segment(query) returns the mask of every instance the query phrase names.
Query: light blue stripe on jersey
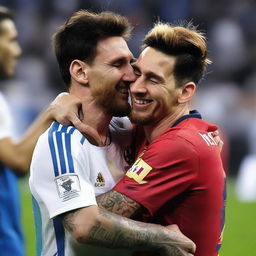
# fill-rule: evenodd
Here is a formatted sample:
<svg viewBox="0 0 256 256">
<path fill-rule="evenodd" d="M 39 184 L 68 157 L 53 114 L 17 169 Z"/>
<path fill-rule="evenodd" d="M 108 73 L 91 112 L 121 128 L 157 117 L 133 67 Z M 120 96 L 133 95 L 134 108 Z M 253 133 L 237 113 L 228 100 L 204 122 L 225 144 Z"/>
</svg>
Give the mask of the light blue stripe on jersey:
<svg viewBox="0 0 256 256">
<path fill-rule="evenodd" d="M 59 175 L 67 173 L 69 169 L 69 173 L 74 173 L 74 165 L 72 156 L 71 151 L 71 135 L 75 130 L 74 126 L 71 128 L 67 126 L 63 126 L 58 123 L 59 122 L 54 122 L 48 133 L 48 140 L 50 148 L 54 170 L 55 177 L 59 176 Z M 65 152 L 66 154 L 68 167 L 67 169 L 65 158 Z M 58 165 L 58 159 L 59 161 L 59 168 Z M 54 142 L 54 138 L 56 139 Z M 65 143 L 63 143 L 64 141 L 65 139 Z M 60 166 L 60 171 L 59 169 Z"/>
<path fill-rule="evenodd" d="M 55 234 L 57 246 L 57 255 L 60 256 L 64 256 L 65 254 L 65 232 L 61 221 L 58 217 L 53 219 L 53 222 Z"/>
<path fill-rule="evenodd" d="M 37 256 L 41 256 L 42 250 L 42 222 L 40 208 L 35 198 L 32 195 L 32 203 L 34 215 L 35 230 L 36 234 L 36 254 Z"/>
</svg>

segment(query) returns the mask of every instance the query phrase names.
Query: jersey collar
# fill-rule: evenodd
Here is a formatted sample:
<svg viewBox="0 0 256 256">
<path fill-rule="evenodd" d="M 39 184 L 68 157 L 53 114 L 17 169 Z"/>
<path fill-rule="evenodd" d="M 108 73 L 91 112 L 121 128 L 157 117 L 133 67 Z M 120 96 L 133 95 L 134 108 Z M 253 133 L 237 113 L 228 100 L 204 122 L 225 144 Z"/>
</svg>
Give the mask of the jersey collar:
<svg viewBox="0 0 256 256">
<path fill-rule="evenodd" d="M 171 126 L 172 128 L 176 126 L 184 120 L 185 120 L 189 118 L 195 118 L 202 119 L 202 117 L 200 113 L 196 110 L 191 110 L 193 111 L 190 111 L 188 115 L 185 115 L 180 118 L 174 122 L 175 123 Z"/>
</svg>

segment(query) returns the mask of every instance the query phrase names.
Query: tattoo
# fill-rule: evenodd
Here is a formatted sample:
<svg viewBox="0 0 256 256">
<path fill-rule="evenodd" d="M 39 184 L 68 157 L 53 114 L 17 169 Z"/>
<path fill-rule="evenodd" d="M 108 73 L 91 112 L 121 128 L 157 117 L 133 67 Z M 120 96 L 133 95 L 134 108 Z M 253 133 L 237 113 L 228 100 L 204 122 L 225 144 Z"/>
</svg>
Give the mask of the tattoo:
<svg viewBox="0 0 256 256">
<path fill-rule="evenodd" d="M 123 248 L 136 250 L 153 251 L 164 253 L 163 255 L 167 255 L 178 256 L 185 255 L 182 247 L 187 241 L 184 242 L 178 234 L 159 225 L 144 223 L 135 221 L 113 214 L 107 212 L 102 209 L 98 210 L 102 220 L 103 221 L 97 221 L 93 227 L 90 231 L 88 236 L 85 242 L 88 243 L 99 246 L 102 246 L 110 248 Z M 105 224 L 107 219 L 107 225 Z"/>
<path fill-rule="evenodd" d="M 87 241 L 85 242 L 89 243 L 107 247 L 112 248 L 129 248 L 140 247 L 141 245 L 150 244 L 150 240 L 152 243 L 152 239 L 149 239 L 150 235 L 152 235 L 152 231 L 148 232 L 148 230 L 144 227 L 148 225 L 143 223 L 133 221 L 107 212 L 100 208 L 99 214 L 111 224 L 109 228 L 107 228 L 103 221 L 97 221 L 96 223 L 90 231 Z"/>
<path fill-rule="evenodd" d="M 128 219 L 106 211 L 102 209 L 99 209 L 98 215 L 89 231 L 82 236 L 77 237 L 77 241 L 81 243 L 86 243 L 98 246 L 114 248 L 149 251 L 154 251 L 159 252 L 163 255 L 179 256 L 186 255 L 185 251 L 192 251 L 191 245 L 185 237 L 171 230 L 159 225 L 140 222 Z M 75 222 L 77 216 L 83 208 L 81 209 L 77 209 L 61 215 L 62 221 L 65 228 L 68 232 L 76 232 L 79 228 Z"/>
<path fill-rule="evenodd" d="M 134 218 L 137 215 L 143 211 L 143 209 L 141 205 L 135 201 L 128 197 L 114 190 L 112 190 L 108 192 L 101 195 L 97 196 L 97 200 L 98 206 L 106 210 L 117 214 L 123 216 L 130 218 Z"/>
<path fill-rule="evenodd" d="M 71 211 L 61 215 L 60 216 L 62 220 L 63 225 L 68 232 L 74 232 L 76 229 L 76 225 L 75 225 L 73 220 L 76 215 L 78 214 L 79 210 L 76 209 L 76 210 Z"/>
</svg>

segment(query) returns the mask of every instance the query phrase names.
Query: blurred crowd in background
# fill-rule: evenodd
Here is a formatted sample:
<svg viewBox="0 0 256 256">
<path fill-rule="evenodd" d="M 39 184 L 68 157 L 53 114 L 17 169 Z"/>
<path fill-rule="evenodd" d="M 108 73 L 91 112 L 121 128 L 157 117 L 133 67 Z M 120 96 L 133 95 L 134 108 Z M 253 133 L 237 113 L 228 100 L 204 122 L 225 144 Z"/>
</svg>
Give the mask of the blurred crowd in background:
<svg viewBox="0 0 256 256">
<path fill-rule="evenodd" d="M 207 35 L 210 58 L 213 62 L 208 69 L 205 79 L 200 83 L 197 96 L 194 105 L 202 113 L 203 118 L 218 125 L 225 141 L 224 158 L 228 175 L 237 177 L 240 170 L 250 165 L 251 172 L 256 172 L 256 58 L 256 1 L 252 0 L 156 0 L 29 0 L 1 0 L 0 4 L 10 8 L 14 11 L 19 33 L 19 41 L 24 52 L 18 63 L 17 74 L 15 78 L 4 83 L 4 91 L 12 108 L 15 109 L 14 116 L 18 125 L 16 133 L 22 132 L 35 117 L 57 94 L 65 89 L 60 77 L 51 44 L 51 37 L 61 23 L 74 12 L 82 8 L 97 11 L 109 10 L 126 15 L 135 27 L 132 40 L 128 43 L 136 58 L 139 53 L 142 38 L 151 27 L 153 23 L 159 20 L 174 23 L 191 20 Z M 256 185 L 255 187 L 255 200 L 256 198 Z"/>
</svg>

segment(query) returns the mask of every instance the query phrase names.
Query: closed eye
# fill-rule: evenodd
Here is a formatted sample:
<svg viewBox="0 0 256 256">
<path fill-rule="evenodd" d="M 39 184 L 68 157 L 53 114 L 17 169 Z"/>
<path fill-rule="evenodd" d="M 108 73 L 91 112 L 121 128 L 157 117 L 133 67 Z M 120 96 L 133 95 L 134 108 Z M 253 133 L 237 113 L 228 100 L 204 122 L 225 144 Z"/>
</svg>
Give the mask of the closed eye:
<svg viewBox="0 0 256 256">
<path fill-rule="evenodd" d="M 117 67 L 121 67 L 123 63 L 124 62 L 118 61 L 120 62 L 116 62 L 112 64 L 112 66 Z"/>
<path fill-rule="evenodd" d="M 138 77 L 139 76 L 141 76 L 141 72 L 140 71 L 138 67 L 137 69 L 137 67 L 133 65 L 132 67 L 133 67 L 135 75 Z"/>
<path fill-rule="evenodd" d="M 149 81 L 153 84 L 158 84 L 158 81 L 154 79 L 149 79 Z"/>
</svg>

